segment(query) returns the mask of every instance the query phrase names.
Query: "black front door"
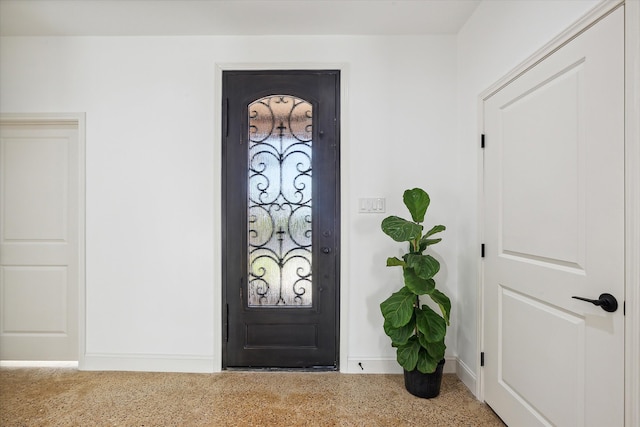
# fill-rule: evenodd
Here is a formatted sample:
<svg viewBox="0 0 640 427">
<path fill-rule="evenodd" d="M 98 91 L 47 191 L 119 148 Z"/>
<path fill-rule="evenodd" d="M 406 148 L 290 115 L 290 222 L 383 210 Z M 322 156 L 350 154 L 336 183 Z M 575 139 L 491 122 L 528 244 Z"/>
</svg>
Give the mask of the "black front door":
<svg viewBox="0 0 640 427">
<path fill-rule="evenodd" d="M 223 342 L 223 367 L 317 368 L 338 368 L 339 175 L 339 71 L 224 71 L 223 76 L 223 288 L 224 295 Z"/>
</svg>

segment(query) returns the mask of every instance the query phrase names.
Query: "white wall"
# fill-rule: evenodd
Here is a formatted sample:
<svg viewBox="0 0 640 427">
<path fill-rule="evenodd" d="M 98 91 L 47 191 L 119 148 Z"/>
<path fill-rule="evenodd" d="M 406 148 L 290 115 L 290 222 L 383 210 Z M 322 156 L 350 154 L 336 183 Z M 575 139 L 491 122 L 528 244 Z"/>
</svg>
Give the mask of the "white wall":
<svg viewBox="0 0 640 427">
<path fill-rule="evenodd" d="M 341 363 L 344 371 L 360 371 L 356 364 L 362 361 L 366 372 L 395 370 L 394 352 L 383 332 L 378 305 L 400 281 L 399 270 L 384 268 L 386 256 L 397 254 L 398 246 L 378 230 L 383 215 L 357 214 L 357 197 L 387 197 L 387 214 L 405 214 L 400 195 L 405 188 L 423 185 L 432 195 L 431 222 L 449 225 L 442 244 L 435 248 L 444 265 L 439 279 L 453 298 L 457 297 L 456 218 L 461 206 L 456 155 L 456 40 L 454 36 L 420 37 L 12 37 L 0 39 L 0 113 L 41 112 L 86 112 L 86 369 L 104 369 L 210 371 L 215 369 L 221 346 L 214 337 L 219 335 L 220 275 L 214 219 L 219 208 L 220 171 L 214 169 L 218 128 L 214 107 L 217 63 L 342 63 L 347 65 L 348 108 L 343 115 L 343 191 L 347 196 L 343 232 L 348 245 L 343 253 L 344 275 L 341 282 L 347 306 L 343 320 L 347 344 Z M 455 355 L 456 327 L 448 334 L 449 355 Z"/>
<path fill-rule="evenodd" d="M 452 324 L 447 340 L 449 356 L 460 356 L 462 377 L 473 391 L 477 375 L 478 207 L 478 94 L 594 6 L 599 0 L 483 1 L 457 36 L 412 37 L 10 37 L 0 39 L 0 112 L 86 112 L 87 176 L 87 303 L 86 346 L 88 367 L 99 368 L 211 371 L 219 357 L 219 319 L 214 314 L 220 302 L 219 259 L 214 256 L 216 242 L 214 218 L 220 203 L 214 196 L 220 185 L 220 171 L 214 169 L 218 124 L 214 119 L 216 63 L 346 63 L 347 108 L 343 115 L 343 191 L 347 196 L 343 227 L 347 246 L 343 256 L 344 331 L 348 345 L 342 351 L 342 370 L 359 372 L 358 361 L 370 372 L 395 370 L 394 353 L 382 331 L 378 305 L 399 282 L 398 270 L 384 268 L 385 257 L 398 253 L 399 248 L 378 230 L 383 215 L 357 214 L 358 197 L 387 197 L 387 214 L 405 214 L 400 195 L 405 188 L 422 185 L 432 195 L 431 222 L 448 225 L 443 242 L 434 248 L 443 264 L 438 280 L 454 300 Z"/>
<path fill-rule="evenodd" d="M 478 160 L 480 154 L 478 96 L 486 89 L 598 4 L 599 0 L 512 1 L 484 0 L 458 34 L 457 41 L 458 128 L 459 190 L 459 213 L 457 225 L 458 248 L 458 293 L 455 307 L 459 323 L 456 346 L 462 370 L 458 373 L 471 390 L 476 390 L 478 359 L 477 308 L 479 285 L 478 273 L 479 265 L 480 230 L 478 225 L 479 181 Z"/>
</svg>

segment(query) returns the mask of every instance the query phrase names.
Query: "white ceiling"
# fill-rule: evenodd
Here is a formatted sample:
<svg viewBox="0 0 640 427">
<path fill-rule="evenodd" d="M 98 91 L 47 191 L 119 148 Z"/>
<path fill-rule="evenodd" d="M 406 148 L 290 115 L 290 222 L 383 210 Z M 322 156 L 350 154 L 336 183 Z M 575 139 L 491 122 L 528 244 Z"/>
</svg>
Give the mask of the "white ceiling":
<svg viewBox="0 0 640 427">
<path fill-rule="evenodd" d="M 389 35 L 456 34 L 481 1 L 479 0 L 113 0 L 0 0 L 0 36 L 123 36 L 146 35 L 152 36 L 171 35 Z"/>
</svg>

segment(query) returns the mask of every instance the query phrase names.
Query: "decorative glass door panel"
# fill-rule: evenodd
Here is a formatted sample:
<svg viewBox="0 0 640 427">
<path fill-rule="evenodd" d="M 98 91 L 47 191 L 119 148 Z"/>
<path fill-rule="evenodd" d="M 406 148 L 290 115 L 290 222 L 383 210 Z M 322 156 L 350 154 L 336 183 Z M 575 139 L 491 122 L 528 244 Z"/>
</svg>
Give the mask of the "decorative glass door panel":
<svg viewBox="0 0 640 427">
<path fill-rule="evenodd" d="M 312 120 L 313 116 L 312 105 L 307 101 L 286 95 L 274 95 L 257 100 L 249 105 L 248 130 L 249 148 L 248 197 L 248 307 L 312 307 Z"/>
<path fill-rule="evenodd" d="M 339 70 L 253 70 L 249 71 L 223 71 L 222 172 L 222 198 L 223 368 L 243 368 L 247 367 L 337 369 L 339 349 L 339 210 Z"/>
</svg>

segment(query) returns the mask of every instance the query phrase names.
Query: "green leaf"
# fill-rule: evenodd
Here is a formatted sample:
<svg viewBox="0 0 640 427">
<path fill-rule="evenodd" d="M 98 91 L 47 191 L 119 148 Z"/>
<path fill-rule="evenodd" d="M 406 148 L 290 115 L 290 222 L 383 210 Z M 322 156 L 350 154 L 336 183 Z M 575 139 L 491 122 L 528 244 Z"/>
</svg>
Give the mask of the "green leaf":
<svg viewBox="0 0 640 427">
<path fill-rule="evenodd" d="M 440 269 L 440 263 L 436 259 L 429 255 L 415 254 L 408 254 L 405 258 L 408 267 L 414 269 L 416 273 L 420 278 L 425 279 L 429 279 L 433 277 Z"/>
<path fill-rule="evenodd" d="M 416 317 L 412 316 L 411 320 L 405 325 L 399 328 L 394 327 L 385 319 L 384 326 L 384 330 L 387 335 L 391 338 L 393 347 L 398 347 L 406 344 L 412 335 L 414 331 L 415 325 L 415 318 Z"/>
<path fill-rule="evenodd" d="M 388 257 L 387 260 L 386 266 L 388 267 L 395 266 L 400 266 L 405 267 L 406 265 L 406 263 L 396 257 Z"/>
<path fill-rule="evenodd" d="M 446 229 L 446 227 L 442 225 L 437 225 L 431 228 L 420 240 L 419 243 L 419 252 L 422 253 L 428 246 L 439 243 L 442 239 L 441 238 L 435 239 L 429 239 L 430 236 L 434 234 L 442 231 Z"/>
<path fill-rule="evenodd" d="M 419 371 L 426 374 L 435 372 L 439 361 L 443 358 L 437 359 L 428 354 L 428 353 L 425 349 L 421 348 L 419 352 L 418 360 L 416 366 Z"/>
<path fill-rule="evenodd" d="M 424 221 L 424 217 L 430 202 L 429 195 L 423 190 L 419 188 L 413 188 L 415 189 L 406 190 L 403 195 L 403 199 L 404 203 L 410 212 L 413 220 L 414 221 L 419 223 Z"/>
<path fill-rule="evenodd" d="M 423 236 L 423 240 L 424 239 L 431 236 L 432 235 L 440 232 L 446 230 L 446 227 L 443 225 L 437 225 L 433 227 Z"/>
<path fill-rule="evenodd" d="M 403 271 L 404 282 L 406 287 L 415 295 L 420 295 L 427 294 L 433 291 L 435 287 L 435 281 L 432 279 L 425 279 L 417 275 L 414 269 L 410 268 L 405 268 Z"/>
<path fill-rule="evenodd" d="M 385 319 L 393 328 L 399 328 L 409 323 L 413 315 L 413 308 L 415 300 L 415 295 L 405 286 L 397 292 L 392 294 L 392 295 L 380 304 L 381 311 Z"/>
<path fill-rule="evenodd" d="M 439 242 L 443 239 L 440 238 L 436 239 L 421 239 L 419 243 L 419 252 L 422 253 L 429 246 L 439 243 Z"/>
<path fill-rule="evenodd" d="M 418 331 L 417 336 L 419 342 L 423 348 L 427 349 L 428 352 L 435 357 L 439 354 L 440 350 L 443 355 L 446 347 L 444 343 L 445 337 L 440 340 L 435 342 L 431 342 L 427 341 L 424 334 Z M 442 359 L 443 356 L 439 358 Z"/>
<path fill-rule="evenodd" d="M 397 361 L 402 367 L 408 371 L 413 371 L 415 368 L 418 361 L 418 355 L 421 347 L 415 336 L 412 336 L 406 344 L 397 348 Z"/>
<path fill-rule="evenodd" d="M 382 221 L 381 227 L 384 233 L 391 237 L 394 240 L 400 242 L 411 241 L 419 238 L 422 232 L 423 228 L 421 225 L 415 223 L 396 216 L 389 216 Z"/>
<path fill-rule="evenodd" d="M 447 325 L 451 324 L 450 323 L 450 318 L 451 302 L 449 298 L 445 294 L 441 292 L 436 289 L 432 289 L 434 290 L 429 294 L 432 300 L 438 304 L 441 310 Z"/>
<path fill-rule="evenodd" d="M 425 337 L 422 333 L 418 331 L 417 335 L 420 345 L 424 348 L 426 348 L 432 344 L 427 341 Z"/>
<path fill-rule="evenodd" d="M 446 332 L 446 324 L 445 320 L 428 306 L 424 304 L 421 309 L 416 311 L 416 324 L 419 331 L 424 334 L 424 338 L 427 342 L 432 343 L 442 340 L 445 336 Z"/>
<path fill-rule="evenodd" d="M 444 340 L 433 343 L 429 343 L 427 346 L 423 346 L 426 350 L 429 355 L 434 359 L 438 361 L 442 360 L 444 358 L 446 347 Z"/>
</svg>

